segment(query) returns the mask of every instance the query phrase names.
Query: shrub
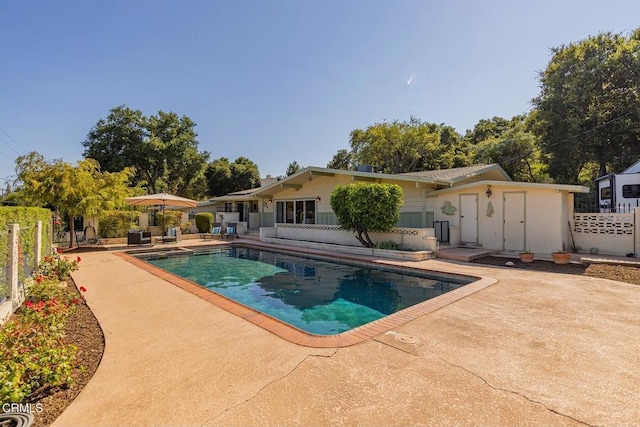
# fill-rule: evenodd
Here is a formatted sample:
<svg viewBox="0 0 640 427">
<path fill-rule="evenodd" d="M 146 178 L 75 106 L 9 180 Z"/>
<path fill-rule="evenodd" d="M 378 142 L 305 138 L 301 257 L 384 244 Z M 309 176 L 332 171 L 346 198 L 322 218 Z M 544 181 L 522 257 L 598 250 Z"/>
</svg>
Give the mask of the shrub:
<svg viewBox="0 0 640 427">
<path fill-rule="evenodd" d="M 403 203 L 403 195 L 401 187 L 395 184 L 357 183 L 358 184 L 340 185 L 336 186 L 331 195 L 330 204 L 336 215 L 338 223 L 343 229 L 356 232 L 355 237 L 366 247 L 373 248 L 374 244 L 369 237 L 369 232 L 388 232 L 393 228 L 399 219 L 400 209 Z"/>
<path fill-rule="evenodd" d="M 164 219 L 162 211 L 157 213 L 157 220 L 159 225 L 164 225 L 165 230 L 169 228 L 178 227 L 181 225 L 183 212 L 181 211 L 165 210 L 164 215 Z"/>
<path fill-rule="evenodd" d="M 381 241 L 383 242 L 378 242 L 375 244 L 375 248 L 379 249 L 390 250 L 400 250 L 399 246 L 400 245 L 395 242 L 391 241 Z"/>
<path fill-rule="evenodd" d="M 78 270 L 78 264 L 80 261 L 80 257 L 78 257 L 74 260 L 70 260 L 66 258 L 60 258 L 59 253 L 54 253 L 50 256 L 46 256 L 40 264 L 34 273 L 34 277 L 40 277 L 40 278 L 52 281 L 60 281 L 67 280 L 71 272 Z"/>
<path fill-rule="evenodd" d="M 129 229 L 135 228 L 136 224 L 135 222 L 139 216 L 139 212 L 135 211 L 107 211 L 102 213 L 99 222 L 99 232 L 101 237 L 108 238 L 125 237 Z"/>
<path fill-rule="evenodd" d="M 198 229 L 198 232 L 202 233 L 211 232 L 213 225 L 213 214 L 209 212 L 200 212 L 195 214 L 196 225 Z"/>
</svg>

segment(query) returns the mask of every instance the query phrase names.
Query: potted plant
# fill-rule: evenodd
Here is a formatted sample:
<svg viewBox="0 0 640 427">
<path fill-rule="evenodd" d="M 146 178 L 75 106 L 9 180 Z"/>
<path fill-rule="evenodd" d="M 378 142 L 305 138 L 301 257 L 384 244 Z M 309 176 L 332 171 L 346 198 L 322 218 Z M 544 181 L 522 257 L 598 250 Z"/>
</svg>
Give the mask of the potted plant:
<svg viewBox="0 0 640 427">
<path fill-rule="evenodd" d="M 523 252 L 519 253 L 520 260 L 525 263 L 529 263 L 533 262 L 534 258 L 534 253 L 528 248 Z"/>
<path fill-rule="evenodd" d="M 552 257 L 555 264 L 568 264 L 570 261 L 571 253 L 567 251 L 563 247 L 562 249 L 552 253 Z"/>
</svg>

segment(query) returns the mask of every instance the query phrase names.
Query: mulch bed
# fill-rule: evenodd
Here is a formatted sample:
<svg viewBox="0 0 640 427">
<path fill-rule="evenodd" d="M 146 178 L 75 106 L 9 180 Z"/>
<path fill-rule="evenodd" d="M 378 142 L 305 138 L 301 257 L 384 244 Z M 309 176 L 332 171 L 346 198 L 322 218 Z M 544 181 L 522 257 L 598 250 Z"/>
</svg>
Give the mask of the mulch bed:
<svg viewBox="0 0 640 427">
<path fill-rule="evenodd" d="M 524 263 L 517 259 L 489 256 L 473 261 L 474 263 L 481 264 L 499 266 L 505 267 L 505 263 L 509 261 L 514 263 L 513 268 L 538 271 L 588 276 L 624 282 L 637 285 L 640 285 L 640 268 L 635 266 L 623 265 L 613 265 L 597 263 L 572 263 L 564 265 L 556 264 L 550 261 L 535 260 L 531 263 Z"/>
<path fill-rule="evenodd" d="M 52 424 L 55 420 L 74 399 L 87 384 L 97 369 L 104 351 L 104 336 L 96 318 L 84 301 L 80 297 L 73 281 L 69 280 L 68 290 L 82 301 L 77 307 L 76 312 L 68 319 L 65 329 L 67 342 L 74 345 L 78 348 L 76 355 L 76 365 L 73 370 L 72 375 L 74 382 L 70 388 L 54 388 L 44 391 L 42 395 L 32 397 L 29 403 L 41 403 L 43 412 L 34 413 L 34 426 L 47 426 Z"/>
</svg>

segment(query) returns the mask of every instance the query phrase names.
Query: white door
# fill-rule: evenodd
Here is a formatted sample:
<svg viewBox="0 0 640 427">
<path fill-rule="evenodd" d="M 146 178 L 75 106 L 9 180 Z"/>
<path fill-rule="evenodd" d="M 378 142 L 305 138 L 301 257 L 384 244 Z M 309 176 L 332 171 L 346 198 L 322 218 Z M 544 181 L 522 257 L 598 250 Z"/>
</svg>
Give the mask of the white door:
<svg viewBox="0 0 640 427">
<path fill-rule="evenodd" d="M 477 214 L 478 210 L 477 205 L 477 195 L 474 194 L 470 195 L 460 195 L 460 225 L 461 241 L 468 243 L 477 243 L 478 239 L 478 221 Z"/>
<path fill-rule="evenodd" d="M 525 193 L 515 192 L 513 193 L 504 193 L 504 250 L 522 251 L 525 250 Z"/>
</svg>

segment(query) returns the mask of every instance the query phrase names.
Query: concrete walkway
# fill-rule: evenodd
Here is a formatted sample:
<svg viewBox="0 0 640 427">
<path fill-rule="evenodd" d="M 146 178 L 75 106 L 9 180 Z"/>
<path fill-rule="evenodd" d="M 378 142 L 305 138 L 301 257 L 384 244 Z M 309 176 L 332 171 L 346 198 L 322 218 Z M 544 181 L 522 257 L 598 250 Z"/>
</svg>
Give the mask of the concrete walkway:
<svg viewBox="0 0 640 427">
<path fill-rule="evenodd" d="M 84 253 L 80 270 L 72 274 L 77 284 L 87 288 L 86 299 L 104 330 L 106 345 L 102 362 L 92 380 L 54 424 L 58 426 L 142 426 L 357 425 L 361 426 L 450 425 L 612 425 L 640 425 L 640 286 L 579 276 L 558 275 L 434 260 L 403 264 L 429 269 L 493 277 L 499 282 L 481 291 L 355 346 L 337 349 L 314 349 L 292 344 L 115 256 L 112 252 Z M 415 344 L 401 343 L 397 334 L 412 335 L 420 340 Z"/>
</svg>

